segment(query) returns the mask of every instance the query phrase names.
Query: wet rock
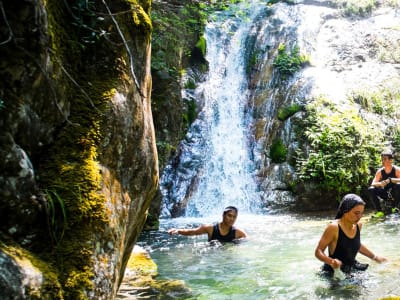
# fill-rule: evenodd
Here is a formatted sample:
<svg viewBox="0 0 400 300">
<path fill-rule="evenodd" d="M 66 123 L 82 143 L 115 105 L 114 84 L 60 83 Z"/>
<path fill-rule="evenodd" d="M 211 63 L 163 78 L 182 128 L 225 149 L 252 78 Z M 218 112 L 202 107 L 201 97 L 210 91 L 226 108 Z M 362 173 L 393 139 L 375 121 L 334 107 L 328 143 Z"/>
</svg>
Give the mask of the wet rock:
<svg viewBox="0 0 400 300">
<path fill-rule="evenodd" d="M 170 280 L 158 279 L 157 266 L 146 250 L 136 245 L 133 250 L 126 269 L 124 279 L 120 287 L 117 295 L 117 299 L 124 299 L 128 300 L 141 299 L 184 299 L 192 296 L 191 290 L 187 287 L 183 281 L 179 280 Z"/>
</svg>

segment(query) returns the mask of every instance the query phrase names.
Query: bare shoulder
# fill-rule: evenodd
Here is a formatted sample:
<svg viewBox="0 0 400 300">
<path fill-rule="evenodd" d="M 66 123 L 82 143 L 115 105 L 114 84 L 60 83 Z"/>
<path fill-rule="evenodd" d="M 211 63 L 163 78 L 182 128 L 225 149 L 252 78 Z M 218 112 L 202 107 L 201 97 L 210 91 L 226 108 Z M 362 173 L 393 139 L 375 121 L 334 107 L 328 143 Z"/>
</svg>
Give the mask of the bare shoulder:
<svg viewBox="0 0 400 300">
<path fill-rule="evenodd" d="M 385 168 L 381 167 L 376 171 L 375 175 L 375 179 L 380 179 L 381 177 L 382 170 L 385 170 L 383 169 Z"/>
<path fill-rule="evenodd" d="M 247 237 L 247 235 L 245 231 L 239 228 L 235 227 L 235 238 L 243 238 Z"/>
<path fill-rule="evenodd" d="M 203 224 L 198 228 L 205 233 L 212 233 L 212 232 L 214 225 L 215 224 Z"/>
<path fill-rule="evenodd" d="M 334 229 L 338 228 L 338 220 L 334 220 L 330 221 L 327 225 L 327 228 L 333 228 L 331 229 L 336 228 Z"/>
<path fill-rule="evenodd" d="M 330 222 L 329 222 L 326 227 L 325 232 L 328 234 L 336 234 L 338 231 L 338 224 L 337 220 L 335 220 Z"/>
<path fill-rule="evenodd" d="M 396 165 L 394 165 L 396 177 L 400 177 L 400 167 Z"/>
</svg>

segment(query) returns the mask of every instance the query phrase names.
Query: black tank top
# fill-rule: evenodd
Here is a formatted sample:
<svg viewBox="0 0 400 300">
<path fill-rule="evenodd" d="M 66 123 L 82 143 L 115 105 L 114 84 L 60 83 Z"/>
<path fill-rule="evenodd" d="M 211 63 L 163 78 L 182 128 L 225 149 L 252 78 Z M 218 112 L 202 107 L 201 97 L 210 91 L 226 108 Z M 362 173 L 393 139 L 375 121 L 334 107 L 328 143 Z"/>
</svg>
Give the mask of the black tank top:
<svg viewBox="0 0 400 300">
<path fill-rule="evenodd" d="M 236 230 L 235 227 L 231 227 L 227 235 L 221 235 L 221 232 L 220 234 L 218 223 L 216 223 L 215 225 L 214 223 L 213 232 L 211 238 L 210 237 L 209 241 L 213 240 L 217 240 L 221 242 L 230 242 L 234 240 L 235 238 L 235 234 Z"/>
<path fill-rule="evenodd" d="M 355 258 L 358 252 L 361 245 L 360 236 L 360 232 L 358 224 L 357 227 L 357 231 L 355 237 L 351 239 L 351 238 L 347 237 L 345 233 L 342 230 L 339 224 L 338 225 L 339 234 L 336 247 L 334 253 L 329 257 L 334 258 L 341 260 L 344 265 L 352 266 L 355 262 Z"/>
<path fill-rule="evenodd" d="M 386 173 L 384 168 L 381 169 L 381 174 L 382 180 L 385 180 L 389 178 L 389 177 L 394 178 L 396 178 L 396 168 L 397 167 L 393 166 L 390 173 L 388 174 Z"/>
</svg>

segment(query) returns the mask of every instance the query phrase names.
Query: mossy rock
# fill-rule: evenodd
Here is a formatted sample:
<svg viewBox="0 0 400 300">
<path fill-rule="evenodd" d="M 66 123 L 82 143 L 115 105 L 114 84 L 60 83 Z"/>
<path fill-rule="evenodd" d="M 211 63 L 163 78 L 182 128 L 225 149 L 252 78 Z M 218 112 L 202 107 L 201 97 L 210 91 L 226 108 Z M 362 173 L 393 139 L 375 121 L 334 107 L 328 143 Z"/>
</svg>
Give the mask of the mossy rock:
<svg viewBox="0 0 400 300">
<path fill-rule="evenodd" d="M 184 281 L 180 280 L 159 280 L 155 277 L 158 277 L 157 266 L 146 250 L 138 246 L 135 246 L 127 265 L 123 282 L 120 287 L 117 299 L 124 299 L 128 295 L 137 295 L 142 298 L 157 299 L 186 299 L 192 296 L 192 291 L 186 286 Z"/>
<path fill-rule="evenodd" d="M 129 277 L 144 276 L 148 276 L 152 277 L 158 275 L 157 266 L 155 262 L 151 258 L 148 252 L 139 246 L 135 246 L 128 261 L 125 274 L 129 279 Z"/>
</svg>

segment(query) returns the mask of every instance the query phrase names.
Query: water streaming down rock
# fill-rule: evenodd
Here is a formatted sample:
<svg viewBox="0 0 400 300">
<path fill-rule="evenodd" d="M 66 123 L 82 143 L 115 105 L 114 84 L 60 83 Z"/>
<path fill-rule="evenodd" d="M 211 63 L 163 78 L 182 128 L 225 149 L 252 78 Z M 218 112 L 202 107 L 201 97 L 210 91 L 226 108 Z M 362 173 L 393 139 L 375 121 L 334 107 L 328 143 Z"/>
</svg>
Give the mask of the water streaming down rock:
<svg viewBox="0 0 400 300">
<path fill-rule="evenodd" d="M 368 128 L 373 124 L 378 134 L 393 126 L 390 122 L 399 118 L 397 108 L 388 118 L 384 118 L 359 104 L 355 103 L 353 97 L 363 91 L 379 91 L 382 83 L 388 90 L 394 91 L 389 81 L 399 82 L 397 64 L 386 63 L 379 58 L 376 48 L 381 45 L 381 36 L 388 40 L 388 44 L 398 45 L 390 29 L 398 26 L 398 9 L 381 7 L 368 18 L 343 18 L 343 12 L 330 1 L 299 1 L 295 6 L 280 2 L 270 5 L 262 1 L 251 1 L 247 9 L 233 10 L 239 6 L 232 5 L 230 12 L 220 12 L 215 21 L 207 26 L 205 33 L 207 41 L 207 60 L 209 64 L 209 78 L 197 87 L 194 94 L 197 102 L 205 105 L 179 148 L 177 156 L 165 169 L 160 180 L 163 199 L 162 217 L 187 215 L 200 215 L 216 213 L 227 204 L 234 204 L 246 211 L 259 205 L 269 210 L 315 210 L 336 208 L 336 190 L 330 194 L 318 187 L 318 182 L 298 180 L 297 161 L 299 151 L 306 157 L 312 147 L 302 133 L 307 115 L 307 105 L 321 98 L 326 99 L 339 114 L 344 107 L 354 108 L 364 120 L 363 127 Z M 272 64 L 282 43 L 290 50 L 297 46 L 310 57 L 311 64 L 285 79 L 280 78 Z M 270 150 L 274 140 L 281 141 L 288 153 L 284 162 L 276 162 L 271 159 Z M 286 119 L 279 119 L 279 111 L 297 105 L 304 108 Z M 252 120 L 247 118 L 246 109 L 252 113 Z M 392 53 L 390 47 L 382 53 Z M 252 180 L 257 175 L 257 186 Z M 249 136 L 253 136 L 254 142 L 250 142 Z M 245 105 L 253 105 L 250 109 Z"/>
<path fill-rule="evenodd" d="M 239 16 L 224 12 L 218 15 L 219 20 L 209 24 L 204 32 L 207 43 L 207 53 L 206 57 L 209 64 L 209 74 L 207 80 L 198 86 L 196 90 L 197 97 L 201 97 L 204 102 L 204 107 L 180 147 L 179 154 L 176 161 L 166 168 L 161 179 L 161 188 L 164 199 L 163 216 L 175 215 L 187 205 L 186 216 L 201 216 L 220 213 L 226 205 L 236 205 L 242 211 L 257 211 L 259 200 L 253 176 L 254 170 L 249 154 L 248 145 L 249 121 L 246 117 L 245 106 L 248 100 L 248 85 L 245 66 L 246 39 L 252 29 L 253 21 L 265 6 L 259 5 L 259 1 L 254 1 L 236 11 Z"/>
</svg>

